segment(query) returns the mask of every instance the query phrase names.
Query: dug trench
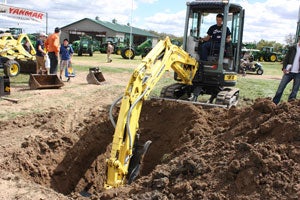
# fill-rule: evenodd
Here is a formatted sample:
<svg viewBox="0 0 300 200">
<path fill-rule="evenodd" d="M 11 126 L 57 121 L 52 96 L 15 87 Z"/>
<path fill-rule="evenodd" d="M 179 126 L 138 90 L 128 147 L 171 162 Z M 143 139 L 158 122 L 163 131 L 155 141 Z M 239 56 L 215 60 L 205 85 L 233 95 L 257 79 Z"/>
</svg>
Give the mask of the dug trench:
<svg viewBox="0 0 300 200">
<path fill-rule="evenodd" d="M 38 133 L 34 136 L 26 137 L 18 150 L 7 152 L 2 161 L 1 169 L 14 173 L 20 174 L 23 178 L 47 187 L 72 199 L 138 199 L 273 199 L 299 199 L 300 168 L 299 164 L 300 152 L 299 146 L 300 142 L 300 100 L 275 106 L 269 99 L 257 99 L 252 106 L 241 108 L 232 108 L 228 110 L 220 108 L 205 108 L 195 105 L 157 100 L 153 100 L 144 102 L 140 120 L 139 132 L 142 143 L 148 140 L 153 141 L 144 159 L 141 175 L 134 183 L 120 188 L 108 190 L 103 189 L 106 178 L 106 160 L 109 156 L 114 129 L 110 122 L 107 109 L 92 108 L 86 117 L 80 121 L 70 120 L 71 116 L 65 118 L 65 112 L 56 110 L 47 113 L 32 115 L 26 122 L 21 118 L 14 120 L 13 125 L 17 130 L 33 124 Z M 2 127 L 9 124 L 11 122 L 3 122 Z M 113 112 L 116 119 L 118 110 Z"/>
</svg>

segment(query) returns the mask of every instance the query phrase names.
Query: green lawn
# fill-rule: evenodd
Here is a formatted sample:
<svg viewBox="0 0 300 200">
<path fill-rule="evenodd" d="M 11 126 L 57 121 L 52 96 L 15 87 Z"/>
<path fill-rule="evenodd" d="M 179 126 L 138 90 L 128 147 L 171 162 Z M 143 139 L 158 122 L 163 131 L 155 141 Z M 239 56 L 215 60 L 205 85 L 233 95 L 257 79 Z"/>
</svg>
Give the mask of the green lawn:
<svg viewBox="0 0 300 200">
<path fill-rule="evenodd" d="M 273 62 L 262 62 L 264 63 L 260 63 L 263 65 L 264 73 L 260 79 L 256 77 L 260 75 L 246 75 L 245 77 L 239 76 L 236 88 L 240 88 L 240 98 L 248 99 L 253 100 L 260 97 L 268 97 L 272 98 L 275 94 L 281 79 L 282 75 L 282 70 L 281 72 L 282 64 L 278 62 L 271 63 Z M 288 95 L 290 94 L 292 86 L 292 81 L 287 87 L 284 92 L 282 99 L 284 101 L 288 100 Z M 264 76 L 274 76 L 274 79 L 263 79 Z"/>
<path fill-rule="evenodd" d="M 273 63 L 269 62 L 263 62 L 262 65 L 263 65 L 264 73 L 260 78 L 257 78 L 258 75 L 247 75 L 244 77 L 240 75 L 238 77 L 238 81 L 236 87 L 240 89 L 240 99 L 251 100 L 261 97 L 268 97 L 272 98 L 276 92 L 282 73 L 281 69 L 282 65 L 277 62 Z M 106 54 L 95 53 L 93 57 L 87 56 L 73 56 L 74 68 L 78 71 L 85 71 L 89 68 L 85 65 L 76 65 L 76 62 L 82 62 L 86 61 L 93 62 L 98 62 L 102 72 L 111 73 L 120 73 L 125 72 L 130 73 L 134 71 L 134 68 L 138 66 L 141 62 L 141 57 L 139 56 L 132 60 L 128 60 L 124 59 L 119 55 L 112 55 L 113 62 L 111 66 L 102 66 L 100 62 L 105 63 L 106 59 Z M 173 72 L 166 72 L 151 93 L 152 96 L 159 96 L 162 87 L 170 84 L 174 82 L 173 77 Z M 23 85 L 28 84 L 28 75 L 21 74 L 16 77 L 11 78 L 11 86 Z M 286 89 L 282 99 L 285 102 L 291 90 L 291 82 Z M 271 79 L 263 79 L 264 76 L 274 76 L 277 78 Z M 127 68 L 119 65 L 124 64 L 131 66 Z"/>
</svg>

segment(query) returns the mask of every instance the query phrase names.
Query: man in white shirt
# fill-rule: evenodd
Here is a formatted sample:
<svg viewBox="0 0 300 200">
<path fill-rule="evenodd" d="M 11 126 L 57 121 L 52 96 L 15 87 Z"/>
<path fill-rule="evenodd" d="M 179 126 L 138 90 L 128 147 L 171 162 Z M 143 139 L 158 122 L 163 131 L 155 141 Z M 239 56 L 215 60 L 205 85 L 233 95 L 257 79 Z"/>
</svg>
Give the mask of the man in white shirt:
<svg viewBox="0 0 300 200">
<path fill-rule="evenodd" d="M 288 101 L 291 101 L 295 99 L 299 90 L 300 84 L 300 34 L 298 37 L 298 43 L 290 47 L 287 53 L 283 62 L 283 66 L 282 70 L 283 72 L 283 76 L 273 100 L 274 103 L 277 104 L 279 103 L 285 88 L 289 82 L 293 80 L 293 86 L 292 91 L 288 97 Z"/>
</svg>

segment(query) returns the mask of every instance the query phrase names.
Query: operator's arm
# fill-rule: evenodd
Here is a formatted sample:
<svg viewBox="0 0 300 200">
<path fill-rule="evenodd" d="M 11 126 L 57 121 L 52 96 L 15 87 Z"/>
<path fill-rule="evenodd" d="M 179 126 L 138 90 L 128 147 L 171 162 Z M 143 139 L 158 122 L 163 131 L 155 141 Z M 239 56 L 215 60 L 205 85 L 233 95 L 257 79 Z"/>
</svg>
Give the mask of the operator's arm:
<svg viewBox="0 0 300 200">
<path fill-rule="evenodd" d="M 226 43 L 232 42 L 231 41 L 231 33 L 228 27 L 227 26 L 226 39 Z"/>
<path fill-rule="evenodd" d="M 213 26 L 210 26 L 210 27 L 207 32 L 207 35 L 203 38 L 200 39 L 200 42 L 205 42 L 210 40 L 212 36 L 213 30 Z"/>
<path fill-rule="evenodd" d="M 210 37 L 212 36 L 208 35 L 203 38 L 201 39 L 204 41 L 208 41 L 212 38 Z"/>
</svg>

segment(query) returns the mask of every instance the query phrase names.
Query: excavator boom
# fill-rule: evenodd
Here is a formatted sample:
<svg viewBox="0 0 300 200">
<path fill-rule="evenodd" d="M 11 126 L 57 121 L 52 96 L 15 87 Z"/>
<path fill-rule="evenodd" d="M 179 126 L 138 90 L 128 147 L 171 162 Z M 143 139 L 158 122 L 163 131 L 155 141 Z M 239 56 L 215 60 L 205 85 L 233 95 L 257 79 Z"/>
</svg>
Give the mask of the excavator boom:
<svg viewBox="0 0 300 200">
<path fill-rule="evenodd" d="M 165 40 L 161 40 L 147 55 L 133 73 L 127 86 L 121 101 L 121 105 L 118 118 L 115 127 L 115 132 L 113 138 L 111 153 L 110 157 L 107 161 L 107 181 L 105 185 L 105 188 L 117 187 L 125 184 L 128 182 L 127 178 L 129 166 L 135 146 L 135 142 L 139 125 L 138 121 L 140 116 L 143 101 L 147 99 L 150 93 L 156 84 L 161 78 L 164 73 L 172 69 L 177 73 L 183 84 L 191 85 L 196 72 L 198 68 L 198 62 L 178 46 L 172 44 L 168 36 Z M 148 147 L 150 143 L 148 142 L 146 146 Z"/>
</svg>

